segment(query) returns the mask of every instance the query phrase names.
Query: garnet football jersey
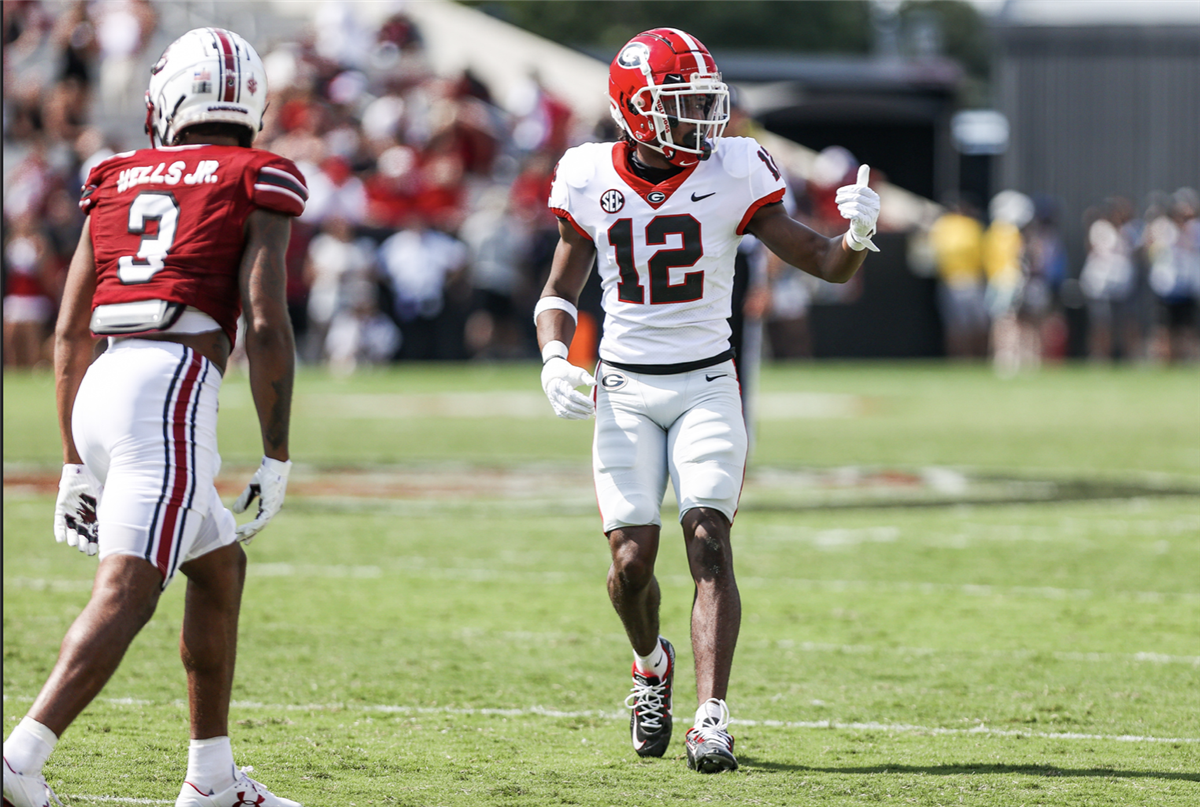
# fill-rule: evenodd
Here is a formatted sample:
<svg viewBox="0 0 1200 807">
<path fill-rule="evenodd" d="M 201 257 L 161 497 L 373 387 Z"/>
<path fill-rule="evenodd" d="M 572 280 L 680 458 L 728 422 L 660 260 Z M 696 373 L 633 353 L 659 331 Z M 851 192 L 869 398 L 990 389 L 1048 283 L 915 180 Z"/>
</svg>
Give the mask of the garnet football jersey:
<svg viewBox="0 0 1200 807">
<path fill-rule="evenodd" d="M 753 138 L 721 137 L 711 157 L 657 185 L 635 176 L 627 166 L 629 143 L 589 143 L 568 150 L 558 163 L 549 201 L 549 208 L 595 244 L 606 319 L 599 352 L 602 359 L 627 364 L 679 364 L 718 356 L 729 349 L 729 325 L 736 249 L 750 220 L 759 207 L 783 199 L 786 184 L 770 156 Z"/>
<path fill-rule="evenodd" d="M 210 145 L 190 145 L 124 152 L 104 160 L 91 170 L 79 206 L 89 216 L 97 277 L 93 306 L 158 299 L 192 306 L 213 317 L 233 342 L 241 306 L 238 277 L 245 242 L 244 223 L 253 209 L 262 208 L 297 217 L 303 210 L 308 194 L 302 173 L 290 160 L 260 149 Z"/>
</svg>

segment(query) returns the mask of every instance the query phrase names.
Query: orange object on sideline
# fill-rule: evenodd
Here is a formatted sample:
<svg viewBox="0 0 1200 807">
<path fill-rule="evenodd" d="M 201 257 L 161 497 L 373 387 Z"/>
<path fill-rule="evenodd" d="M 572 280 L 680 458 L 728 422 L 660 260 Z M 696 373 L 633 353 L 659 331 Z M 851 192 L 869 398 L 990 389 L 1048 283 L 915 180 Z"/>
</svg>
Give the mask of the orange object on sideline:
<svg viewBox="0 0 1200 807">
<path fill-rule="evenodd" d="M 569 349 L 568 359 L 571 363 L 590 371 L 595 367 L 598 357 L 599 328 L 595 317 L 590 313 L 583 311 L 579 311 L 577 324 L 573 339 Z"/>
</svg>

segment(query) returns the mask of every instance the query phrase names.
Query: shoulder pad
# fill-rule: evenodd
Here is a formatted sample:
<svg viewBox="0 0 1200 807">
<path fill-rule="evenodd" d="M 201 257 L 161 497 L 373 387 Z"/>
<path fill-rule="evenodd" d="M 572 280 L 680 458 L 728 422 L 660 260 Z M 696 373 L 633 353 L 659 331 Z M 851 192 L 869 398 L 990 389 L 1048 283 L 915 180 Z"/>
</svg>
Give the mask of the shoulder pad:
<svg viewBox="0 0 1200 807">
<path fill-rule="evenodd" d="M 743 137 L 722 137 L 714 154 L 719 157 L 724 168 L 733 177 L 741 179 L 749 176 L 753 167 L 751 161 L 759 146 L 758 142 L 751 138 Z"/>
<path fill-rule="evenodd" d="M 596 160 L 605 158 L 604 152 L 611 149 L 611 144 L 586 143 L 567 150 L 559 161 L 557 170 L 562 179 L 569 186 L 577 189 L 585 187 L 595 173 Z"/>
</svg>

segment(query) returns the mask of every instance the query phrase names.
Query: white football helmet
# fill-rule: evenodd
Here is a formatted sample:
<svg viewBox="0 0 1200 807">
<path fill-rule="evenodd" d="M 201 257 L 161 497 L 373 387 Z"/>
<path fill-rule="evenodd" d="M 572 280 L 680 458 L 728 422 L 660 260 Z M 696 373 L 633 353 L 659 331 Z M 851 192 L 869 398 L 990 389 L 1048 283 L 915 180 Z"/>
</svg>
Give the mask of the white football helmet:
<svg viewBox="0 0 1200 807">
<path fill-rule="evenodd" d="M 231 123 L 247 127 L 252 141 L 262 127 L 262 118 L 266 108 L 267 84 L 264 67 L 258 54 L 240 35 L 221 28 L 207 27 L 189 31 L 169 45 L 151 70 L 151 77 L 146 95 L 147 111 L 146 129 L 153 148 L 156 134 L 160 145 L 175 145 L 181 131 L 187 127 L 206 122 Z"/>
</svg>

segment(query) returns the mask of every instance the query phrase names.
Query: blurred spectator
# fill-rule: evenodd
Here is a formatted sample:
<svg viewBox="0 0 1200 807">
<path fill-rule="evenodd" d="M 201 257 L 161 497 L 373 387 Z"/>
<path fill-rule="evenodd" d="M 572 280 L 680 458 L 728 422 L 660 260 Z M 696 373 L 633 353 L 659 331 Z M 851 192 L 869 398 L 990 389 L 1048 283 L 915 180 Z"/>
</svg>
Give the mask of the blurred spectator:
<svg viewBox="0 0 1200 807">
<path fill-rule="evenodd" d="M 1041 354 L 1040 323 L 1032 322 L 1022 310 L 1022 296 L 1026 283 L 1025 241 L 1021 231 L 1033 218 L 1034 210 L 1032 199 L 1014 189 L 998 192 L 989 203 L 991 222 L 985 231 L 983 239 L 983 255 L 987 284 L 985 299 L 991 321 L 991 345 L 993 366 L 1001 376 L 1011 376 L 1023 369 L 1035 369 L 1040 366 Z"/>
<path fill-rule="evenodd" d="M 315 50 L 320 57 L 333 64 L 356 68 L 365 66 L 366 60 L 372 49 L 374 35 L 361 24 L 351 4 L 334 0 L 326 0 L 317 7 L 315 18 Z"/>
<path fill-rule="evenodd" d="M 389 362 L 401 347 L 401 333 L 393 321 L 378 308 L 377 286 L 368 279 L 358 278 L 345 285 L 346 305 L 337 311 L 330 322 L 323 348 L 328 357 L 331 370 L 338 375 L 350 375 L 361 365 L 379 365 Z"/>
<path fill-rule="evenodd" d="M 571 107 L 548 90 L 538 75 L 532 73 L 525 81 L 514 86 L 507 101 L 506 107 L 516 118 L 512 133 L 513 145 L 522 152 L 547 152 L 559 155 L 569 146 L 568 139 L 571 123 Z"/>
<path fill-rule="evenodd" d="M 469 277 L 473 290 L 472 309 L 467 321 L 465 338 L 468 351 L 477 358 L 526 358 L 536 353 L 526 337 L 525 319 L 529 310 L 524 306 L 533 292 L 526 266 L 530 250 L 531 234 L 526 221 L 516 214 L 510 195 L 503 186 L 495 186 L 485 191 L 475 212 L 465 220 L 459 234 L 470 251 Z"/>
<path fill-rule="evenodd" d="M 1197 322 L 1200 294 L 1200 221 L 1197 217 L 1200 201 L 1196 191 L 1190 188 L 1180 188 L 1171 197 L 1169 214 L 1163 213 L 1146 225 L 1146 249 L 1151 262 L 1150 285 L 1160 304 L 1160 316 L 1155 335 L 1155 355 L 1168 362 L 1196 361 L 1200 356 L 1200 327 Z"/>
<path fill-rule="evenodd" d="M 1133 257 L 1134 244 L 1127 229 L 1133 218 L 1132 205 L 1123 197 L 1109 197 L 1100 210 L 1089 214 L 1093 219 L 1087 227 L 1087 255 L 1080 276 L 1080 286 L 1087 301 L 1089 357 L 1095 361 L 1110 361 L 1119 356 L 1127 359 L 1136 357 L 1140 351 L 1135 305 L 1136 273 Z"/>
<path fill-rule="evenodd" d="M 59 79 L 73 79 L 79 82 L 86 92 L 91 90 L 95 77 L 95 61 L 99 52 L 99 43 L 96 36 L 96 30 L 89 13 L 89 0 L 74 0 L 70 4 L 65 13 L 56 20 L 52 34 L 55 45 L 61 55 L 61 64 L 59 70 Z M 86 110 L 80 110 L 81 114 Z"/>
<path fill-rule="evenodd" d="M 347 159 L 341 156 L 330 156 L 321 161 L 319 169 L 306 162 L 300 166 L 305 175 L 310 195 L 302 220 L 318 226 L 329 218 L 343 219 L 352 225 L 362 224 L 367 218 L 368 199 L 364 182 L 353 171 Z"/>
<path fill-rule="evenodd" d="M 766 258 L 766 271 L 768 282 L 765 316 L 765 328 L 770 357 L 777 361 L 810 359 L 813 355 L 813 343 L 810 325 L 809 314 L 814 295 L 813 290 L 821 281 L 784 263 L 768 251 Z M 752 305 L 755 299 L 752 294 L 750 301 Z"/>
<path fill-rule="evenodd" d="M 378 250 L 378 262 L 390 284 L 394 317 L 400 328 L 402 339 L 399 358 L 403 359 L 440 360 L 460 358 L 461 330 L 454 332 L 454 316 L 447 316 L 447 289 L 465 270 L 468 256 L 466 246 L 459 240 L 417 219 L 411 228 L 399 231 L 385 240 Z"/>
<path fill-rule="evenodd" d="M 145 111 L 136 101 L 142 98 L 146 77 L 137 73 L 136 68 L 158 25 L 158 13 L 149 0 L 97 0 L 91 8 L 99 51 L 99 93 L 106 115 L 117 117 L 132 115 Z"/>
<path fill-rule="evenodd" d="M 27 210 L 11 218 L 4 247 L 5 291 L 3 301 L 4 366 L 28 368 L 50 359 L 47 341 L 56 306 L 51 295 L 55 285 L 50 244 L 39 228 L 39 219 L 34 211 Z"/>
<path fill-rule="evenodd" d="M 987 357 L 988 333 L 988 313 L 985 304 L 985 277 L 983 259 L 983 226 L 969 202 L 961 198 L 953 201 L 946 212 L 935 221 L 929 234 L 938 280 L 938 305 L 944 331 L 946 355 L 951 358 L 973 359 Z"/>
<path fill-rule="evenodd" d="M 54 84 L 44 99 L 42 109 L 42 124 L 47 135 L 54 141 L 73 141 L 82 134 L 88 124 L 87 112 L 90 100 L 87 85 L 77 76 L 68 76 Z"/>
<path fill-rule="evenodd" d="M 63 177 L 48 160 L 48 147 L 43 139 L 34 140 L 30 149 L 7 177 L 3 210 L 5 219 L 15 218 L 28 214 L 39 217 L 43 212 L 46 199 L 54 188 L 63 182 Z"/>
<path fill-rule="evenodd" d="M 1042 353 L 1046 359 L 1061 360 L 1067 354 L 1068 328 L 1062 304 L 1062 287 L 1067 278 L 1068 266 L 1067 252 L 1058 224 L 1058 207 L 1055 200 L 1045 196 L 1034 199 L 1034 219 L 1026 229 L 1026 256 L 1029 279 L 1035 290 L 1025 296 L 1024 305 L 1032 309 L 1036 305 L 1044 306 L 1042 317 Z"/>
<path fill-rule="evenodd" d="M 374 242 L 365 237 L 356 237 L 351 222 L 339 216 L 332 216 L 324 221 L 319 232 L 310 242 L 305 267 L 307 298 L 307 335 L 301 350 L 302 358 L 309 362 L 322 361 L 331 323 L 340 312 L 352 307 L 351 287 L 357 289 L 361 283 L 374 284 Z"/>
<path fill-rule="evenodd" d="M 42 232 L 46 238 L 49 251 L 49 277 L 47 290 L 56 301 L 60 299 L 70 260 L 78 243 L 83 223 L 83 218 L 78 206 L 78 193 L 73 189 L 69 190 L 65 187 L 57 187 L 47 197 L 41 227 Z"/>
</svg>

